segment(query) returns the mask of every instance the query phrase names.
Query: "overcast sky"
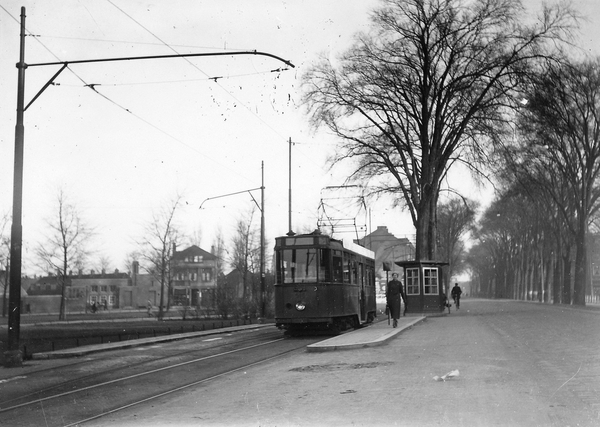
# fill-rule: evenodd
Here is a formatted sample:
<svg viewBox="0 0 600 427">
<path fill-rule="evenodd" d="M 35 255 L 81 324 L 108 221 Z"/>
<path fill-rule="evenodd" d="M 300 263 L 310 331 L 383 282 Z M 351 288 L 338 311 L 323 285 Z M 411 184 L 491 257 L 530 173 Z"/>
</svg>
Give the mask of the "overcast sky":
<svg viewBox="0 0 600 427">
<path fill-rule="evenodd" d="M 180 193 L 184 204 L 177 217 L 181 228 L 190 234 L 199 227 L 203 233 L 202 248 L 209 250 L 218 228 L 230 239 L 237 220 L 249 212 L 254 204 L 247 193 L 208 201 L 199 209 L 205 199 L 261 186 L 261 161 L 264 161 L 266 235 L 269 240 L 288 231 L 288 139 L 292 139 L 293 228 L 297 230 L 316 226 L 320 199 L 334 205 L 325 187 L 343 184 L 344 170 L 329 171 L 325 161 L 336 141 L 324 132 L 312 134 L 299 103 L 300 76 L 321 52 L 334 57 L 350 45 L 354 33 L 367 28 L 369 11 L 379 3 L 375 0 L 215 0 L 211 1 L 65 0 L 55 1 L 3 0 L 0 19 L 0 213 L 11 212 L 12 199 L 14 136 L 20 7 L 26 6 L 28 32 L 36 37 L 26 38 L 26 62 L 30 64 L 83 59 L 169 54 L 253 50 L 269 53 L 293 62 L 293 69 L 275 59 L 256 56 L 233 56 L 72 65 L 25 112 L 25 160 L 23 200 L 24 272 L 32 272 L 31 254 L 37 241 L 43 240 L 44 220 L 53 216 L 58 189 L 62 188 L 89 224 L 96 227 L 98 254 L 111 258 L 114 268 L 125 269 L 124 256 L 136 248 L 134 241 L 159 208 Z M 359 211 L 338 213 L 340 217 L 357 216 L 357 223 L 386 226 L 398 236 L 415 233 L 409 218 L 383 201 L 370 205 L 370 217 Z M 581 46 L 597 54 L 600 1 L 589 0 L 573 2 L 590 21 L 584 24 Z M 59 66 L 29 67 L 26 72 L 26 104 L 60 67 Z M 536 10 L 542 1 L 528 0 L 524 3 Z M 476 198 L 482 195 L 476 190 L 467 195 Z M 259 203 L 261 192 L 252 192 Z"/>
</svg>

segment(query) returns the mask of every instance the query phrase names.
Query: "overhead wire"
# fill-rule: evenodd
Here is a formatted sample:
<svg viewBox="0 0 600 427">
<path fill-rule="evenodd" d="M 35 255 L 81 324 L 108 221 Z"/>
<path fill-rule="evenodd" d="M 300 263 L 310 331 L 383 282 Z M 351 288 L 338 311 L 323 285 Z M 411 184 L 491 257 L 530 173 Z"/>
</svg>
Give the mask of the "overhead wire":
<svg viewBox="0 0 600 427">
<path fill-rule="evenodd" d="M 70 66 L 66 67 L 84 86 L 93 90 L 93 92 L 118 108 L 129 114 L 173 140 L 192 150 L 238 175 L 242 176 L 238 171 L 227 166 L 210 157 L 205 153 L 188 144 L 155 125 L 109 97 L 98 90 L 96 86 L 111 86 L 106 84 L 95 84 L 89 83 L 73 70 Z M 220 88 L 277 135 L 283 139 L 287 139 L 261 117 L 224 87 L 217 80 L 223 78 L 229 78 L 238 77 L 237 75 L 224 77 L 212 77 L 186 58 L 182 58 L 204 75 L 206 80 L 213 80 Z M 163 45 L 167 47 L 175 53 L 179 54 L 179 52 L 110 0 L 106 1 L 158 40 L 161 43 L 147 43 L 154 45 Z M 40 39 L 44 37 L 53 37 L 33 33 L 26 28 L 27 35 L 34 38 L 48 53 L 58 61 L 63 61 L 43 43 Z M 287 69 L 279 69 L 269 71 L 243 74 L 239 75 L 240 77 L 251 75 L 284 71 Z M 303 152 L 303 150 L 298 150 L 307 160 L 324 170 L 323 166 L 317 165 L 312 157 Z M 5 7 L 0 4 L 0 8 L 18 24 L 21 22 L 8 11 Z M 308 145 L 312 143 L 300 142 L 294 142 L 295 144 Z M 53 86 L 59 86 L 59 83 L 54 83 Z M 121 86 L 117 84 L 112 86 Z"/>
<path fill-rule="evenodd" d="M 89 83 L 73 70 L 71 67 L 67 66 L 67 70 L 71 73 L 82 83 L 84 87 L 90 88 L 93 92 L 113 105 L 127 113 L 171 139 L 192 150 L 211 161 L 232 172 L 247 180 L 247 178 L 242 175 L 235 169 L 228 166 L 209 156 L 203 151 L 197 149 L 157 126 L 110 98 L 96 89 L 99 84 Z M 32 37 L 38 43 L 54 58 L 60 62 L 64 62 L 56 54 L 41 41 L 39 34 Z M 0 4 L 0 8 L 6 12 L 18 25 L 20 21 L 8 11 L 5 7 Z M 33 33 L 26 28 L 25 30 L 27 36 L 31 36 Z M 56 83 L 54 86 L 58 86 Z"/>
<path fill-rule="evenodd" d="M 235 101 L 240 103 L 246 110 L 270 129 L 287 143 L 287 137 L 285 137 L 274 128 L 261 117 L 255 113 L 252 109 L 236 97 L 224 87 L 215 79 L 215 83 L 227 94 L 232 97 Z M 180 53 L 169 44 L 163 40 L 121 8 L 115 4 L 112 0 L 105 0 L 110 4 L 159 41 L 162 44 L 168 48 L 176 54 Z M 191 65 L 210 79 L 212 79 L 210 76 L 187 58 L 183 58 Z M 302 153 L 311 163 L 315 163 L 312 158 Z M 323 169 L 323 166 L 316 165 L 320 168 Z"/>
</svg>

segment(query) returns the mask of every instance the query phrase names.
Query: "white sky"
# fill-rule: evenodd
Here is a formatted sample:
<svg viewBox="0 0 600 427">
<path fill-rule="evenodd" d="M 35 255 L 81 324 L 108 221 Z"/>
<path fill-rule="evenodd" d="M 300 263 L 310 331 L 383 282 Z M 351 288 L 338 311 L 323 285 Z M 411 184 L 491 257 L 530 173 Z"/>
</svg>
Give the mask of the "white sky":
<svg viewBox="0 0 600 427">
<path fill-rule="evenodd" d="M 76 204 L 88 224 L 97 227 L 98 256 L 109 256 L 115 268 L 124 269 L 125 255 L 135 249 L 135 242 L 154 212 L 180 192 L 185 203 L 177 220 L 183 230 L 191 233 L 199 227 L 202 231 L 202 248 L 209 250 L 219 226 L 227 239 L 232 236 L 236 221 L 254 205 L 247 193 L 208 201 L 198 210 L 204 199 L 261 186 L 261 160 L 265 165 L 265 201 L 266 235 L 268 240 L 288 232 L 288 138 L 292 138 L 293 229 L 298 230 L 315 226 L 323 187 L 342 185 L 345 170 L 329 171 L 324 161 L 336 141 L 324 132 L 313 134 L 299 104 L 301 75 L 322 51 L 335 56 L 349 46 L 355 33 L 368 25 L 368 12 L 379 3 L 375 0 L 171 0 L 167 1 L 109 0 L 3 0 L 0 12 L 0 214 L 12 211 L 14 136 L 20 8 L 26 6 L 28 32 L 40 37 L 26 37 L 26 60 L 27 64 L 84 59 L 168 54 L 194 52 L 222 52 L 226 50 L 260 50 L 290 60 L 297 68 L 278 73 L 270 70 L 286 67 L 282 62 L 258 56 L 216 57 L 101 64 L 73 65 L 60 76 L 25 113 L 25 159 L 23 200 L 24 272 L 34 272 L 31 256 L 37 241 L 43 240 L 45 219 L 52 216 L 58 188 L 63 187 L 69 199 Z M 415 232 L 408 216 L 390 208 L 388 200 L 370 205 L 370 221 L 362 212 L 357 220 L 372 226 L 384 225 L 398 237 Z M 584 25 L 583 47 L 598 54 L 599 1 L 583 0 L 573 2 L 590 21 Z M 60 67 L 29 67 L 26 72 L 26 104 Z M 454 183 L 472 198 L 486 197 L 464 185 L 466 178 L 459 176 Z M 541 1 L 528 0 L 524 3 L 537 8 Z M 86 86 L 91 83 L 107 100 Z M 252 194 L 260 201 L 260 191 Z"/>
</svg>

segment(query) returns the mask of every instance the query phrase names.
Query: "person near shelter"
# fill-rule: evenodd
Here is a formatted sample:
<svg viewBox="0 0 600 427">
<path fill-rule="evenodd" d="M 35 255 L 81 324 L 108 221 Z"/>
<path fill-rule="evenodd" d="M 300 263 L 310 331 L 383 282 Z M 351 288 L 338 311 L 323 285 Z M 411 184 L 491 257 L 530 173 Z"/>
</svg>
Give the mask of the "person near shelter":
<svg viewBox="0 0 600 427">
<path fill-rule="evenodd" d="M 455 283 L 455 284 L 451 291 L 451 295 L 456 305 L 456 308 L 459 309 L 460 307 L 460 298 L 462 293 L 462 289 L 459 287 L 458 283 Z"/>
<path fill-rule="evenodd" d="M 150 300 L 148 300 L 147 303 L 147 314 L 150 316 L 152 316 L 152 310 L 153 306 Z"/>
<path fill-rule="evenodd" d="M 392 273 L 392 280 L 388 282 L 386 289 L 386 303 L 390 314 L 393 320 L 393 327 L 396 328 L 398 323 L 398 318 L 400 317 L 401 303 L 401 298 L 404 302 L 406 307 L 406 299 L 405 294 L 403 288 L 402 282 L 398 280 L 398 273 Z"/>
</svg>

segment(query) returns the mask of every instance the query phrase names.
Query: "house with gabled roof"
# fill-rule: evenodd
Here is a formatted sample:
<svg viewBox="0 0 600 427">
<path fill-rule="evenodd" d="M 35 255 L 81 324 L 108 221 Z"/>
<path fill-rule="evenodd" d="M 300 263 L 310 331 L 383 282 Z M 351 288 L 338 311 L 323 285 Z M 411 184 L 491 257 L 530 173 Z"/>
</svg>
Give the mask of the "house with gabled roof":
<svg viewBox="0 0 600 427">
<path fill-rule="evenodd" d="M 200 307 L 213 307 L 215 302 L 217 283 L 216 277 L 217 257 L 211 253 L 195 245 L 193 245 L 179 252 L 174 248 L 171 268 L 173 272 L 172 276 L 173 278 L 171 286 L 171 300 L 173 305 L 191 306 Z"/>
</svg>

